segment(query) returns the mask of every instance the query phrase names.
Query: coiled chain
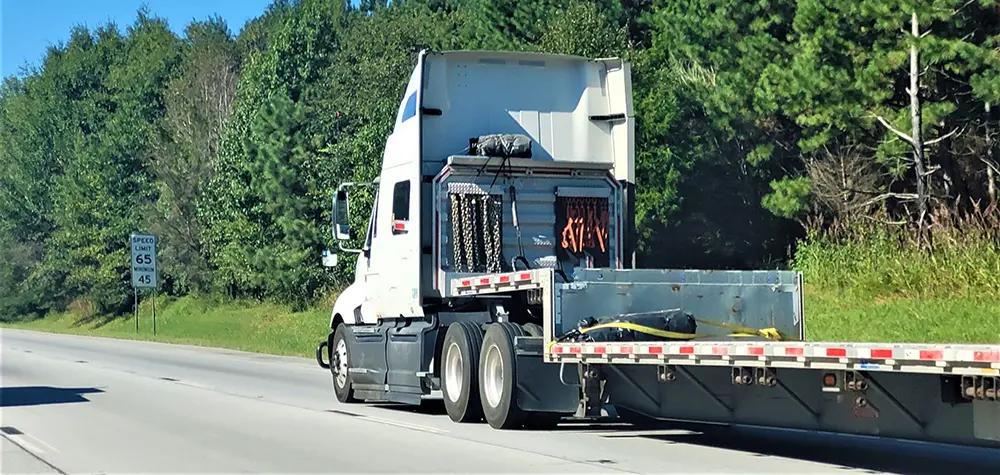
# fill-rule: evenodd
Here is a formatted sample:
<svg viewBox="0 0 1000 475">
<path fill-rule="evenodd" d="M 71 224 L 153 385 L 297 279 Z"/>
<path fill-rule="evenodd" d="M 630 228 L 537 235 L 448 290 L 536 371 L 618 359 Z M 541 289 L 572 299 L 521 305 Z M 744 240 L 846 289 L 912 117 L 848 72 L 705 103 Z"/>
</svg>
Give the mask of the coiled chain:
<svg viewBox="0 0 1000 475">
<path fill-rule="evenodd" d="M 501 233 L 502 211 L 502 199 L 490 195 L 482 197 L 483 208 L 481 216 L 486 217 L 486 222 L 483 227 L 488 231 L 484 236 L 484 252 L 486 256 L 487 273 L 498 273 L 503 271 L 502 266 L 502 237 Z"/>
<path fill-rule="evenodd" d="M 453 251 L 454 269 L 458 272 L 463 272 L 468 266 L 468 259 L 462 251 L 461 244 L 465 242 L 463 233 L 464 227 L 461 221 L 462 213 L 460 213 L 461 203 L 461 196 L 456 194 L 450 194 L 452 234 L 451 238 Z"/>
<path fill-rule="evenodd" d="M 482 272 L 495 273 L 503 271 L 502 243 L 502 197 L 493 195 L 461 194 L 451 193 L 450 197 L 454 263 L 454 272 Z"/>
</svg>

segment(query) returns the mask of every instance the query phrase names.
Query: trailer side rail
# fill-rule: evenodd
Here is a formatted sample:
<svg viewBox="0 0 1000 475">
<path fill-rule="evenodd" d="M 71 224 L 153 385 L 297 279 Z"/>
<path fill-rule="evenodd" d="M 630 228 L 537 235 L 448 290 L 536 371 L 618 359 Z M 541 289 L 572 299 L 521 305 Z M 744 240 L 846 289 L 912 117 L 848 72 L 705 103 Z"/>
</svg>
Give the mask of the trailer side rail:
<svg viewBox="0 0 1000 475">
<path fill-rule="evenodd" d="M 955 374 L 989 376 L 1000 376 L 1000 346 L 984 345 L 952 345 L 818 342 L 688 342 L 643 343 L 559 343 L 548 346 L 545 360 L 552 362 L 563 362 L 628 364 L 740 366 L 758 366 L 841 370 L 892 371 L 937 374 Z"/>
</svg>

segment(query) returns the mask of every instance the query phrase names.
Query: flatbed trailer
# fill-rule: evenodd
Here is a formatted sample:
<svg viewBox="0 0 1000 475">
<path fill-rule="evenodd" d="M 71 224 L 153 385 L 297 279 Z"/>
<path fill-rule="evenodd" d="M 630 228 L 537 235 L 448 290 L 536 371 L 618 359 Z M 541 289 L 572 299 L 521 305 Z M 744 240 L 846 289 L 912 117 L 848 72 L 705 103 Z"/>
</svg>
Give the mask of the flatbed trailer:
<svg viewBox="0 0 1000 475">
<path fill-rule="evenodd" d="M 638 281 L 658 279 L 668 292 L 679 294 L 677 301 L 700 300 L 717 288 L 738 289 L 744 298 L 749 288 L 758 287 L 774 294 L 786 294 L 796 304 L 789 323 L 801 322 L 801 276 L 790 272 L 724 272 L 588 269 L 572 283 L 560 283 L 552 270 L 537 270 L 454 280 L 451 287 L 465 295 L 488 295 L 537 288 L 552 305 L 540 346 L 537 337 L 519 336 L 515 344 L 522 355 L 540 347 L 545 364 L 580 365 L 592 381 L 604 380 L 605 401 L 637 416 L 668 420 L 752 425 L 866 435 L 1000 448 L 1000 346 L 978 345 L 779 341 L 661 341 L 561 342 L 556 339 L 580 321 L 559 308 L 566 297 L 588 291 L 593 284 L 612 288 L 631 287 Z M 647 273 L 647 280 L 632 276 L 620 279 L 628 284 L 618 285 L 610 275 L 636 273 Z M 731 294 L 729 301 L 741 299 Z M 602 291 L 593 298 L 603 299 Z"/>
<path fill-rule="evenodd" d="M 1000 448 L 1000 345 L 912 344 L 807 341 L 802 274 L 794 271 L 634 269 L 634 126 L 629 65 L 620 59 L 594 59 L 534 53 L 421 51 L 387 145 L 376 194 L 363 248 L 340 250 L 358 254 L 356 280 L 333 305 L 329 335 L 317 348 L 317 364 L 331 371 L 336 398 L 343 403 L 382 402 L 417 404 L 441 394 L 450 418 L 458 423 L 484 420 L 499 430 L 551 426 L 566 417 L 598 418 L 607 412 L 632 421 L 653 419 L 813 430 Z M 333 213 L 334 236 L 342 242 L 351 237 L 347 219 L 349 183 L 337 190 Z"/>
</svg>

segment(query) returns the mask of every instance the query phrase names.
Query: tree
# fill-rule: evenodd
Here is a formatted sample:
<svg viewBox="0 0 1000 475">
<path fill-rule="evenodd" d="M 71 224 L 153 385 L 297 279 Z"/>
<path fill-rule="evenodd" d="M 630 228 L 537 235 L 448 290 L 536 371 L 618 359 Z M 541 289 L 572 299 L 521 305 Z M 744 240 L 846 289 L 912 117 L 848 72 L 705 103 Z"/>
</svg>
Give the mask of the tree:
<svg viewBox="0 0 1000 475">
<path fill-rule="evenodd" d="M 91 297 L 99 311 L 114 312 L 128 307 L 128 236 L 142 227 L 155 193 L 146 151 L 157 121 L 163 112 L 163 90 L 176 72 L 180 61 L 179 41 L 161 19 L 152 18 L 140 11 L 135 24 L 129 28 L 128 36 L 122 36 L 112 25 L 98 29 L 96 39 L 83 29 L 77 30 L 60 61 L 65 66 L 66 107 L 79 111 L 78 120 L 65 125 L 71 135 L 69 149 L 62 151 L 64 173 L 56 178 L 54 186 L 54 221 L 57 227 L 49 246 L 61 252 L 46 254 L 47 267 L 54 272 L 66 272 L 68 291 Z"/>
<path fill-rule="evenodd" d="M 204 186 L 211 178 L 215 160 L 221 146 L 221 140 L 235 100 L 238 75 L 238 60 L 236 46 L 224 21 L 215 18 L 208 21 L 191 23 L 186 30 L 187 42 L 182 68 L 183 74 L 169 83 L 165 93 L 165 114 L 160 132 L 151 146 L 158 196 L 155 205 L 157 213 L 152 222 L 153 230 L 160 236 L 165 288 L 181 294 L 209 289 L 209 267 L 202 248 L 202 224 L 197 217 L 197 200 Z"/>
</svg>

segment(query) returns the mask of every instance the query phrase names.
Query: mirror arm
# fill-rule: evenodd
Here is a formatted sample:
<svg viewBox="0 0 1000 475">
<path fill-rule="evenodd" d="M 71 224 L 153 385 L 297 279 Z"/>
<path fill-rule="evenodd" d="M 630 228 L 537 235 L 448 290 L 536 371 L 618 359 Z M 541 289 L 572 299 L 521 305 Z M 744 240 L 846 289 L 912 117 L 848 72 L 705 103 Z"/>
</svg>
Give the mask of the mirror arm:
<svg viewBox="0 0 1000 475">
<path fill-rule="evenodd" d="M 348 253 L 358 254 L 363 252 L 361 249 L 357 249 L 345 248 L 342 241 L 338 241 L 338 246 L 341 251 Z"/>
</svg>

